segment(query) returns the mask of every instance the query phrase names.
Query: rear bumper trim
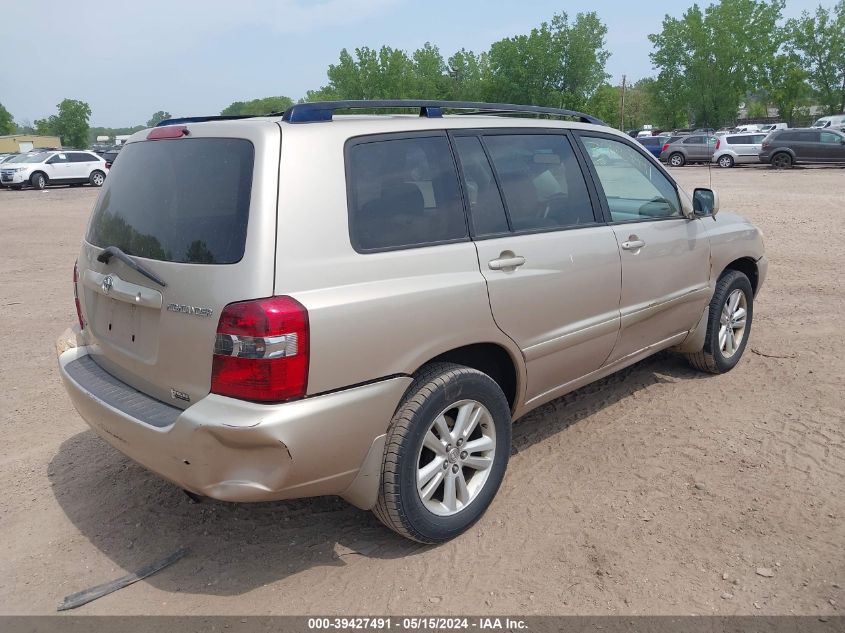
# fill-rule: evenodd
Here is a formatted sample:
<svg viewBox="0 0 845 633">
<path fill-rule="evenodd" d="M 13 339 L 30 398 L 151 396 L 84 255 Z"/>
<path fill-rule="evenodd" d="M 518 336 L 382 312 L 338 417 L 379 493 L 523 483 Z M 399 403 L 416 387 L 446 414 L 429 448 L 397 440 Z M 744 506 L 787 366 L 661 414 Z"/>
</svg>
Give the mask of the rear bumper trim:
<svg viewBox="0 0 845 633">
<path fill-rule="evenodd" d="M 97 364 L 89 354 L 69 362 L 64 369 L 68 376 L 91 396 L 145 424 L 161 429 L 172 426 L 183 410 L 154 399 L 126 384 L 107 372 Z"/>
</svg>

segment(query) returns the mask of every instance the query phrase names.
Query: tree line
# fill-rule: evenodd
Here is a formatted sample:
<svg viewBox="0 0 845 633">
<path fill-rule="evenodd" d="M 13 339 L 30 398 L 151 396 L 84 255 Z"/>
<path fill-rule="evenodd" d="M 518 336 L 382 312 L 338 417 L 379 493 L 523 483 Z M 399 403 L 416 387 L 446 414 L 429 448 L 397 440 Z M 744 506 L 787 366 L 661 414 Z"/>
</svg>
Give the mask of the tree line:
<svg viewBox="0 0 845 633">
<path fill-rule="evenodd" d="M 638 128 L 647 123 L 666 129 L 690 125 L 715 127 L 734 123 L 740 104 L 745 104 L 750 117 L 765 117 L 769 106 L 777 107 L 780 118 L 792 124 L 799 115 L 809 116 L 809 106 L 817 105 L 825 115 L 845 111 L 845 0 L 789 20 L 782 18 L 786 0 L 719 0 L 703 8 L 695 3 L 679 18 L 665 15 L 659 32 L 648 36 L 656 75 L 625 84 L 623 121 L 623 86 L 610 82 L 605 66 L 611 53 L 606 48 L 607 27 L 595 12 L 579 12 L 572 20 L 566 12 L 557 14 L 528 33 L 500 39 L 480 54 L 464 48 L 447 57 L 431 42 L 412 52 L 387 46 L 340 51 L 338 62 L 327 67 L 327 84 L 308 92 L 300 101 L 416 98 L 529 104 L 587 111 L 615 127 Z M 57 113 L 30 126 L 17 125 L 0 103 L 0 134 L 25 131 L 59 136 L 65 145 L 83 147 L 97 136 L 127 133 L 143 128 L 89 128 L 91 108 L 82 101 L 67 99 L 57 105 Z M 252 115 L 282 112 L 295 102 L 288 96 L 278 96 L 234 102 L 221 111 L 222 115 Z M 158 111 L 146 122 L 149 127 L 171 116 L 167 111 Z"/>
</svg>

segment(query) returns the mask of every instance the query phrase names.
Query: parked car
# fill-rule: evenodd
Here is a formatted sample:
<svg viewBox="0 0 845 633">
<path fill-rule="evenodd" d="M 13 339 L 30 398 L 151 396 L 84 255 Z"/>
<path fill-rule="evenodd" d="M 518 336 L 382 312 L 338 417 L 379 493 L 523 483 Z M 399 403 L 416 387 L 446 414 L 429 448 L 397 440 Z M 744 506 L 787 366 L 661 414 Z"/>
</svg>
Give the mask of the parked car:
<svg viewBox="0 0 845 633">
<path fill-rule="evenodd" d="M 670 137 L 666 136 L 651 136 L 639 138 L 637 140 L 656 157 L 660 156 L 663 146 Z"/>
<path fill-rule="evenodd" d="M 688 163 L 710 162 L 714 153 L 717 137 L 694 134 L 680 138 L 680 139 L 663 147 L 659 159 L 674 167 L 680 167 Z"/>
<path fill-rule="evenodd" d="M 788 123 L 774 123 L 772 124 L 768 124 L 760 126 L 760 132 L 769 133 L 775 130 L 788 129 Z"/>
<path fill-rule="evenodd" d="M 4 154 L 0 159 L 0 166 L 9 163 L 16 161 L 23 154 Z M 7 186 L 0 177 L 0 188 L 4 188 Z"/>
<path fill-rule="evenodd" d="M 732 132 L 742 134 L 745 133 L 751 133 L 760 132 L 760 127 L 756 124 L 747 124 L 745 125 L 741 125 L 736 127 Z"/>
<path fill-rule="evenodd" d="M 759 158 L 760 162 L 768 163 L 777 168 L 789 168 L 796 164 L 805 163 L 845 163 L 845 133 L 831 128 L 819 129 L 810 128 L 806 129 L 796 129 L 780 130 L 771 133 L 763 140 Z"/>
<path fill-rule="evenodd" d="M 713 136 L 715 132 L 714 128 L 705 127 L 707 128 L 697 128 L 692 130 L 691 134 L 696 135 L 704 134 L 705 135 Z"/>
<path fill-rule="evenodd" d="M 765 134 L 729 134 L 717 137 L 712 162 L 724 168 L 730 168 L 736 164 L 759 163 L 759 154 Z"/>
<path fill-rule="evenodd" d="M 110 169 L 120 152 L 120 148 L 118 147 L 105 152 L 101 156 L 106 164 L 106 168 Z"/>
<path fill-rule="evenodd" d="M 131 458 L 193 494 L 231 501 L 255 501 L 338 494 L 404 536 L 427 544 L 447 541 L 473 525 L 489 506 L 503 478 L 511 449 L 511 421 L 551 400 L 668 347 L 687 354 L 693 367 L 716 374 L 735 367 L 748 343 L 755 300 L 768 270 L 760 232 L 740 216 L 719 212 L 718 195 L 706 188 L 688 195 L 640 144 L 586 114 L 488 103 L 483 108 L 517 116 L 442 116 L 442 108 L 476 110 L 478 104 L 422 101 L 294 104 L 282 117 L 229 120 L 201 117 L 134 133 L 122 151 L 95 206 L 74 269 L 78 327 L 60 346 L 60 374 L 74 404 L 96 433 Z M 335 111 L 399 106 L 418 108 L 420 116 L 335 117 Z M 575 116 L 582 122 L 518 117 L 526 112 Z M 591 157 L 611 154 L 614 159 L 602 165 Z"/>
<path fill-rule="evenodd" d="M 27 185 L 37 189 L 43 189 L 49 184 L 80 184 L 89 183 L 94 186 L 102 186 L 107 172 L 104 160 L 95 154 L 85 151 L 60 150 L 28 154 L 13 163 L 0 167 L 0 182 L 13 189 L 20 189 Z"/>
<path fill-rule="evenodd" d="M 840 114 L 838 115 L 834 115 L 822 117 L 813 123 L 811 127 L 820 129 L 827 128 L 832 128 L 840 130 L 845 127 L 845 114 Z"/>
</svg>

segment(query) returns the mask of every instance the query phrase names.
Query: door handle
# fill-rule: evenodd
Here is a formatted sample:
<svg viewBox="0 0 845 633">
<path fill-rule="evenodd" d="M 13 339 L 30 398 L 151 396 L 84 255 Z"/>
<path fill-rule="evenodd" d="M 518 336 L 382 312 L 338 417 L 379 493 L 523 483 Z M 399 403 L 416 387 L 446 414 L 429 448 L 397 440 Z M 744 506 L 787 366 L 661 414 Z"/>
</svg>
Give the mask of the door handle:
<svg viewBox="0 0 845 633">
<path fill-rule="evenodd" d="M 645 246 L 645 241 L 638 239 L 630 239 L 621 244 L 621 248 L 625 250 L 637 250 Z M 635 235 L 630 237 L 635 238 Z"/>
<path fill-rule="evenodd" d="M 491 260 L 488 263 L 489 268 L 493 270 L 502 270 L 506 271 L 513 270 L 518 267 L 523 265 L 526 261 L 524 257 L 513 254 L 512 252 L 507 251 L 500 254 L 499 258 Z"/>
</svg>

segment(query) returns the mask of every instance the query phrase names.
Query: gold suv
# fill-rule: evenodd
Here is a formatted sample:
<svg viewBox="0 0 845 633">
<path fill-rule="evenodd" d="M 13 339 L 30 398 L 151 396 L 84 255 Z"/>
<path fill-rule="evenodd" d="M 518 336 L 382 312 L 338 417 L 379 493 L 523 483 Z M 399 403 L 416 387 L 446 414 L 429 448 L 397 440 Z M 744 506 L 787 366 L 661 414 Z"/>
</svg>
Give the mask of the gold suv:
<svg viewBox="0 0 845 633">
<path fill-rule="evenodd" d="M 643 146 L 588 115 L 564 110 L 497 104 L 421 101 L 299 103 L 281 115 L 176 119 L 132 135 L 99 195 L 73 272 L 79 325 L 59 355 L 61 376 L 77 410 L 101 437 L 128 456 L 194 495 L 230 501 L 260 501 L 337 494 L 409 538 L 432 544 L 457 536 L 480 518 L 499 488 L 508 462 L 512 422 L 530 410 L 668 347 L 683 353 L 701 370 L 720 374 L 736 366 L 749 340 L 755 297 L 767 270 L 761 233 L 741 216 L 719 212 L 718 196 L 706 188 L 687 195 Z M 414 113 L 362 115 L 336 113 L 386 108 Z"/>
</svg>

